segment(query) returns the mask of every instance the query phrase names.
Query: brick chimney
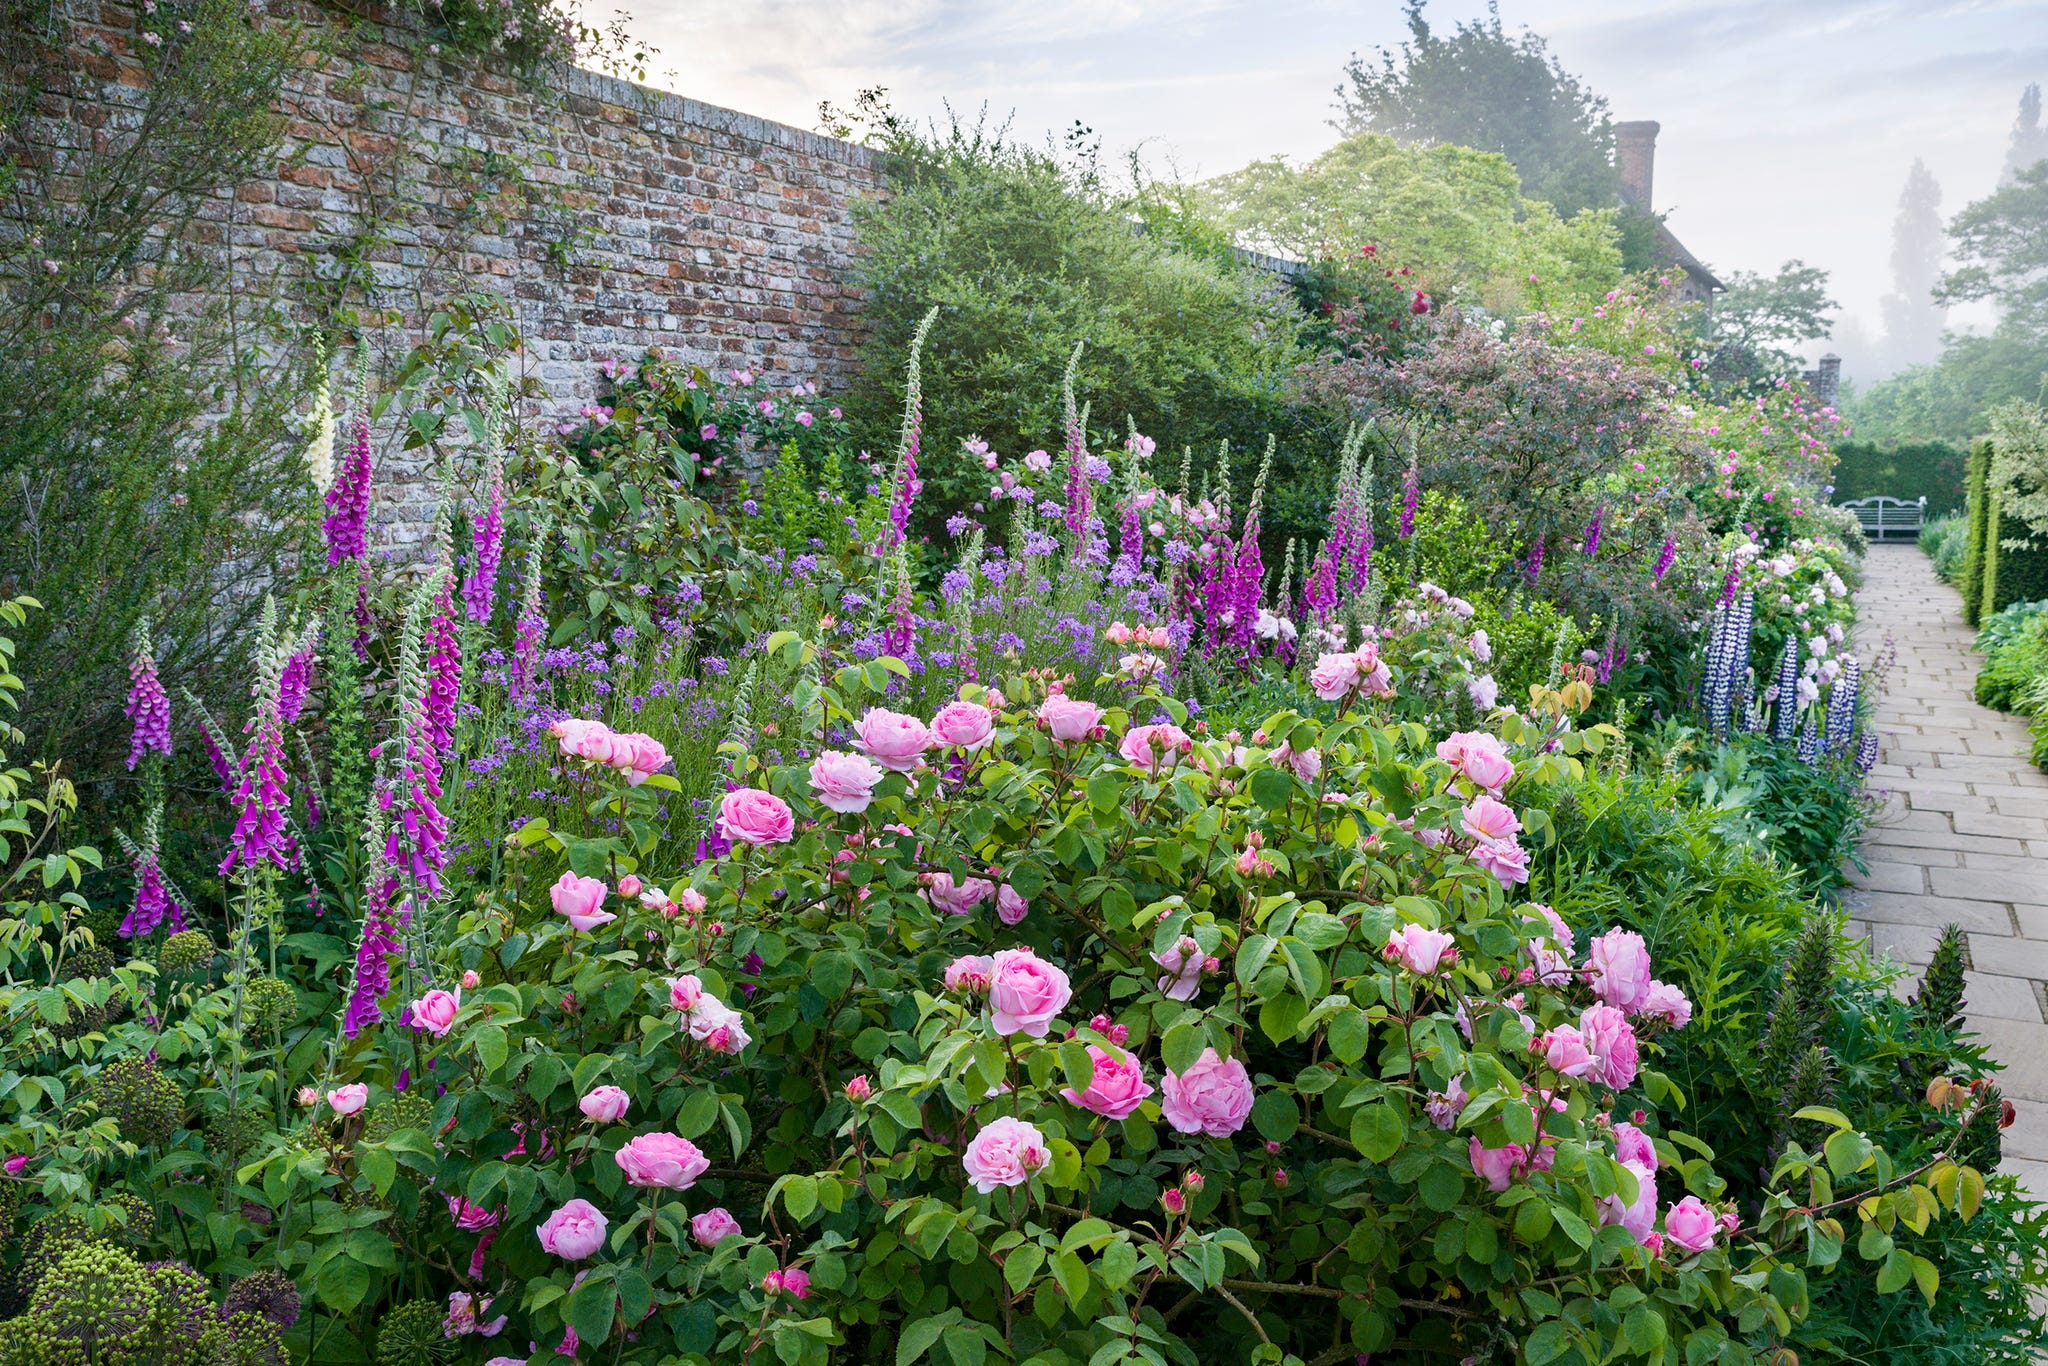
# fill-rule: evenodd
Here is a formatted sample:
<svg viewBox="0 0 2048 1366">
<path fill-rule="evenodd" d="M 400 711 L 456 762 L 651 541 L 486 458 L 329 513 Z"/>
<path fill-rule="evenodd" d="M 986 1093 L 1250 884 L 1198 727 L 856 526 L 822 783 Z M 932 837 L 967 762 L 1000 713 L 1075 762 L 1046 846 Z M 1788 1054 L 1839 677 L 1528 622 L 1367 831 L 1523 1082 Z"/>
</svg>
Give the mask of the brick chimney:
<svg viewBox="0 0 2048 1366">
<path fill-rule="evenodd" d="M 1653 212 L 1652 199 L 1655 146 L 1660 127 L 1656 121 L 1633 121 L 1614 124 L 1616 152 L 1623 202 L 1647 212 Z"/>
</svg>

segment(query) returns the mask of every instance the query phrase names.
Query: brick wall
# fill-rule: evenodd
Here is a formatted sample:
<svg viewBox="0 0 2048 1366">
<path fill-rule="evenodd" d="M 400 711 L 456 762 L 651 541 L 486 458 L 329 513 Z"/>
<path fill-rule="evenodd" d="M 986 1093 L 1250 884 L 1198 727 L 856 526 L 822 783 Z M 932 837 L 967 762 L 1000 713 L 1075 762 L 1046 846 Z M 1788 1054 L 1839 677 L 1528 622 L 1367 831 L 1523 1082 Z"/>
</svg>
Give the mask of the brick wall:
<svg viewBox="0 0 2048 1366">
<path fill-rule="evenodd" d="M 745 365 L 775 381 L 809 378 L 828 390 L 852 372 L 859 335 L 856 291 L 848 283 L 856 246 L 850 206 L 881 183 L 876 157 L 866 148 L 580 69 L 546 73 L 536 86 L 489 62 L 444 60 L 407 31 L 375 23 L 350 23 L 305 0 L 269 0 L 270 19 L 296 19 L 329 54 L 308 62 L 283 95 L 289 130 L 274 174 L 240 185 L 232 201 L 208 207 L 209 228 L 227 242 L 235 287 L 245 299 L 272 298 L 307 321 L 335 303 L 395 311 L 402 321 L 374 341 L 386 360 L 415 341 L 423 308 L 454 292 L 485 288 L 514 300 L 527 341 L 527 364 L 552 412 L 572 412 L 595 394 L 598 359 L 636 356 L 654 343 L 704 366 Z M 59 146 L 94 128 L 118 128 L 135 101 L 135 10 L 122 0 L 72 10 L 81 37 L 79 83 L 51 134 Z M 416 541 L 433 495 L 392 446 L 379 462 L 390 479 L 376 515 L 386 544 Z"/>
</svg>

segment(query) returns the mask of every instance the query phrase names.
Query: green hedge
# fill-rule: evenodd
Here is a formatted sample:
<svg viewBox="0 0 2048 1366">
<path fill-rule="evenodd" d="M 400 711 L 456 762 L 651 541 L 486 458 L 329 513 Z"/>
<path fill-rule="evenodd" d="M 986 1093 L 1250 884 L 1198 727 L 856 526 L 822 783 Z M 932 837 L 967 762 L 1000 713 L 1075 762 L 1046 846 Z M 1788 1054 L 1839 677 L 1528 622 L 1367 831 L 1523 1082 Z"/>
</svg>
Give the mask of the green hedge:
<svg viewBox="0 0 2048 1366">
<path fill-rule="evenodd" d="M 2030 530 L 2024 522 L 2001 511 L 1988 481 L 1993 446 L 1987 437 L 1974 444 L 1968 468 L 1970 539 L 1963 576 L 1965 616 L 1970 626 L 1980 625 L 1984 617 L 2015 603 L 2048 598 L 2048 544 L 2011 548 L 2011 543 L 2030 540 Z"/>
<path fill-rule="evenodd" d="M 1882 495 L 1910 500 L 1925 496 L 1928 515 L 1933 516 L 1963 509 L 1966 501 L 1965 472 L 1968 456 L 1963 450 L 1942 441 L 1885 445 L 1874 441 L 1848 441 L 1835 443 L 1834 496 L 1837 502 Z"/>
<path fill-rule="evenodd" d="M 1982 589 L 1987 571 L 1986 535 L 1990 522 L 1988 487 L 1990 448 L 1988 441 L 1981 439 L 1972 446 L 1966 469 L 1968 520 L 1960 584 L 1966 622 L 1973 627 L 1981 624 Z"/>
</svg>

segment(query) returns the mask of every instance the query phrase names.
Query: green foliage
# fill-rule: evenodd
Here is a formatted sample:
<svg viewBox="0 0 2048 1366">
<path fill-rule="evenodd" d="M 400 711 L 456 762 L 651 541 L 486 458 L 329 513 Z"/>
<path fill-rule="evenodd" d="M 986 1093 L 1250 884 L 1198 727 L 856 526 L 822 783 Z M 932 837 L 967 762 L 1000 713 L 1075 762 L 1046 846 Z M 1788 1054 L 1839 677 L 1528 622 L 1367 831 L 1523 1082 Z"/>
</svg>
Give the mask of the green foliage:
<svg viewBox="0 0 2048 1366">
<path fill-rule="evenodd" d="M 1997 609 L 1985 601 L 1984 587 L 1987 571 L 1997 558 L 1994 536 L 1995 517 L 1988 482 L 1992 455 L 1988 441 L 1980 440 L 1972 446 L 1966 469 L 1968 527 L 1958 586 L 1963 599 L 1963 613 L 1966 623 L 1974 627 L 1980 625 L 1983 617 Z"/>
<path fill-rule="evenodd" d="M 1830 312 L 1839 306 L 1828 294 L 1828 272 L 1796 260 L 1787 261 L 1775 277 L 1740 270 L 1731 274 L 1709 310 L 1694 315 L 1694 328 L 1705 354 L 1701 375 L 1713 391 L 1734 395 L 1756 394 L 1800 369 L 1799 344 L 1828 337 L 1834 324 Z"/>
<path fill-rule="evenodd" d="M 1953 586 L 1960 582 L 1969 524 L 1966 512 L 1953 512 L 1943 516 L 1931 518 L 1923 525 L 1917 544 L 1931 559 L 1936 575 Z"/>
<path fill-rule="evenodd" d="M 2048 245 L 2039 228 L 2048 218 L 2048 159 L 2019 170 L 1988 197 L 1968 205 L 1949 224 L 1951 251 L 1958 268 L 1945 275 L 1935 292 L 1941 302 L 1995 300 L 2001 309 L 2002 323 L 2039 344 L 2048 344 Z"/>
<path fill-rule="evenodd" d="M 1964 473 L 1967 457 L 1964 449 L 1939 441 L 1884 445 L 1871 441 L 1848 440 L 1835 442 L 1834 500 L 1840 502 L 1883 494 L 1911 501 L 1925 496 L 1929 519 L 1963 510 L 1967 504 Z M 1928 549 L 1927 528 L 1923 528 L 1921 544 Z"/>
<path fill-rule="evenodd" d="M 1560 214 L 1611 208 L 1619 198 L 1620 182 L 1611 160 L 1613 136 L 1606 103 L 1560 66 L 1542 37 L 1528 31 L 1508 36 L 1496 11 L 1484 19 L 1459 23 L 1447 36 L 1431 29 L 1424 16 L 1425 0 L 1410 0 L 1407 10 L 1409 36 L 1397 52 L 1380 48 L 1376 64 L 1355 56 L 1347 66 L 1348 89 L 1340 88 L 1346 131 L 1382 133 L 1416 146 L 1451 145 L 1497 153 L 1513 164 L 1525 196 L 1555 205 Z"/>
<path fill-rule="evenodd" d="M 1954 1033 L 1961 1028 L 1964 1004 L 1966 936 L 1958 925 L 1950 924 L 1943 929 L 1924 973 L 1921 985 L 1911 1001 L 1915 1019 L 1922 1028 Z"/>
<path fill-rule="evenodd" d="M 1965 619 L 1972 625 L 2014 603 L 2048 598 L 2048 419 L 2037 406 L 2017 403 L 2004 406 L 1994 415 L 1994 434 L 1973 448 L 1970 481 L 1971 550 L 1964 559 Z"/>
<path fill-rule="evenodd" d="M 1977 648 L 1986 658 L 1974 685 L 1975 699 L 1982 705 L 2006 712 L 2027 712 L 2036 681 L 2048 673 L 2048 601 L 2012 603 L 1987 619 L 1977 638 Z"/>
</svg>

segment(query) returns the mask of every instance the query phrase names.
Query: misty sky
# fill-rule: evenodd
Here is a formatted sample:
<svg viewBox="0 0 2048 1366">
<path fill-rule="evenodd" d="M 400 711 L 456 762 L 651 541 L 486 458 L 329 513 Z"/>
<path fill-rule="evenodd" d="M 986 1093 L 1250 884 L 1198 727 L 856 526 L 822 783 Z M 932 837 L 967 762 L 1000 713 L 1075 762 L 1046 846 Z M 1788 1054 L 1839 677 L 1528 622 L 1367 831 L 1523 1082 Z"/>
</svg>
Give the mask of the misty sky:
<svg viewBox="0 0 2048 1366">
<path fill-rule="evenodd" d="M 1712 268 L 1772 271 L 1792 256 L 1831 270 L 1845 317 L 1876 328 L 1878 298 L 1889 289 L 1890 226 L 1909 164 L 1921 156 L 1941 183 L 1945 216 L 1994 187 L 2023 84 L 2048 80 L 2048 0 L 1741 0 L 1719 4 L 1646 0 L 1500 0 L 1503 22 L 1544 33 L 1562 62 L 1608 99 L 1614 118 L 1661 122 L 1654 198 L 1675 231 Z M 642 0 L 632 8 L 631 30 L 659 48 L 657 82 L 691 96 L 804 127 L 816 127 L 818 101 L 848 102 L 862 88 L 886 86 L 897 109 L 921 115 L 986 106 L 1032 136 L 1084 120 L 1115 154 L 1133 148 L 1191 178 L 1233 169 L 1262 154 L 1314 155 L 1332 141 L 1333 92 L 1348 54 L 1398 42 L 1406 30 L 1396 0 L 720 0 Z M 1484 12 L 1483 0 L 1436 0 L 1428 14 L 1440 27 Z"/>
</svg>

